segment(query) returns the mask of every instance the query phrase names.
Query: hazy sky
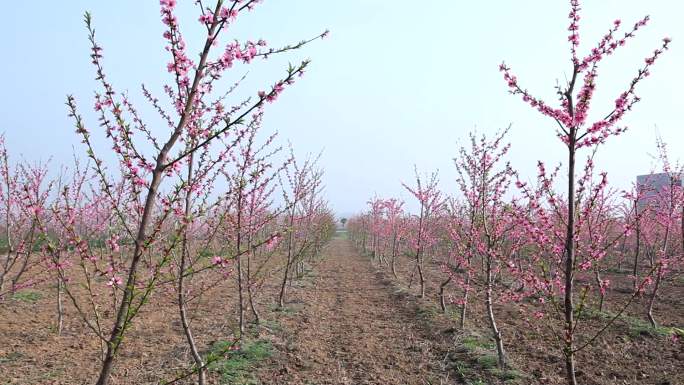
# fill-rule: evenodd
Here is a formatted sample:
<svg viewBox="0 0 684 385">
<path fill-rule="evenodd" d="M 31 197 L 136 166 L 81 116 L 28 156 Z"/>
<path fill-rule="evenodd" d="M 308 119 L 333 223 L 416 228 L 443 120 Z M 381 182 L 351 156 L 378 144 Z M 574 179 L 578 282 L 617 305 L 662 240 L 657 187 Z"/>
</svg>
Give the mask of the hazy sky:
<svg viewBox="0 0 684 385">
<path fill-rule="evenodd" d="M 567 39 L 567 1 L 529 0 L 518 1 L 394 0 L 265 0 L 254 13 L 240 20 L 226 37 L 264 39 L 275 46 L 313 36 L 329 28 L 331 36 L 296 52 L 248 67 L 236 66 L 235 79 L 250 71 L 245 87 L 254 94 L 282 76 L 289 60 L 313 59 L 307 75 L 266 110 L 265 130 L 280 132 L 282 143 L 290 139 L 299 154 L 324 150 L 321 163 L 326 173 L 327 195 L 334 209 L 343 214 L 358 211 L 372 195 L 407 197 L 399 183 L 412 180 L 413 165 L 424 171 L 439 169 L 445 191 L 455 193 L 453 156 L 470 129 L 490 134 L 512 122 L 510 161 L 524 176 L 533 177 L 537 159 L 553 164 L 564 160 L 564 149 L 553 133 L 554 123 L 509 94 L 497 66 L 505 59 L 525 87 L 538 96 L 555 102 L 554 85 L 563 81 L 570 70 Z M 81 149 L 64 104 L 66 93 L 74 94 L 93 128 L 92 97 L 95 84 L 82 17 L 84 10 L 91 10 L 111 80 L 119 90 L 126 90 L 142 107 L 141 82 L 158 91 L 169 76 L 165 70 L 166 54 L 163 50 L 157 0 L 82 1 L 41 1 L 5 2 L 0 13 L 0 72 L 3 76 L 0 98 L 0 132 L 5 132 L 12 153 L 31 159 L 46 159 L 51 155 L 56 162 L 69 162 L 73 148 Z M 612 139 L 599 153 L 598 167 L 609 172 L 609 179 L 621 188 L 629 185 L 636 175 L 652 168 L 656 129 L 669 144 L 672 157 L 684 156 L 684 24 L 680 23 L 684 7 L 682 1 L 585 0 L 581 24 L 583 50 L 591 47 L 618 17 L 628 26 L 645 14 L 651 14 L 651 24 L 601 67 L 593 106 L 596 116 L 604 114 L 663 36 L 673 38 L 671 49 L 655 66 L 652 76 L 640 85 L 637 93 L 644 98 L 623 122 L 631 128 L 624 136 Z M 180 0 L 179 14 L 192 52 L 198 52 L 197 39 L 201 32 L 191 0 Z"/>
</svg>

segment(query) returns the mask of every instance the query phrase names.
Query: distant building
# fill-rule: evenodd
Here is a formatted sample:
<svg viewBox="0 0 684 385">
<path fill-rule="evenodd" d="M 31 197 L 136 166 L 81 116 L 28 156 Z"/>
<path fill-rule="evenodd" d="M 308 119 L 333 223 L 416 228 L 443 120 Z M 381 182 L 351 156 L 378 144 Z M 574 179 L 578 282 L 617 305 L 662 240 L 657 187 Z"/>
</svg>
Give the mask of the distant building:
<svg viewBox="0 0 684 385">
<path fill-rule="evenodd" d="M 640 196 L 637 207 L 642 208 L 654 200 L 657 195 L 667 190 L 672 186 L 676 186 L 683 187 L 682 179 L 682 175 L 662 173 L 642 175 L 637 176 L 637 190 Z"/>
</svg>

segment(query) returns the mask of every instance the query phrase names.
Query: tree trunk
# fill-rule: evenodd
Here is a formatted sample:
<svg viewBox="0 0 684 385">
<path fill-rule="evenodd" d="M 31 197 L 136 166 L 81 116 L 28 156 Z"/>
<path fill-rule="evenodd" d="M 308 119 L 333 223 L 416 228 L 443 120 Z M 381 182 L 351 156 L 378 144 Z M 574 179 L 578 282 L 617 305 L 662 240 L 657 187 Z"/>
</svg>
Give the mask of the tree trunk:
<svg viewBox="0 0 684 385">
<path fill-rule="evenodd" d="M 461 310 L 460 319 L 460 327 L 463 331 L 465 328 L 465 323 L 467 308 L 469 289 L 470 278 L 471 274 L 469 268 L 466 276 L 464 294 L 463 294 Z"/>
<path fill-rule="evenodd" d="M 652 327 L 655 328 L 657 327 L 657 323 L 654 318 L 652 313 L 654 304 L 657 294 L 661 279 L 661 272 L 662 266 L 658 268 L 657 273 L 655 284 L 653 290 L 649 299 L 649 303 L 647 311 L 647 317 Z"/>
<path fill-rule="evenodd" d="M 447 285 L 451 282 L 452 278 L 451 274 L 446 280 L 441 283 L 440 288 L 439 295 L 440 307 L 443 313 L 446 313 L 447 310 L 445 300 L 445 296 L 444 292 Z"/>
<path fill-rule="evenodd" d="M 391 269 L 392 273 L 396 280 L 398 278 L 395 265 L 396 264 L 397 244 L 397 238 L 396 233 L 393 238 L 392 248 L 391 261 Z"/>
<path fill-rule="evenodd" d="M 638 210 L 638 205 L 636 199 L 634 205 L 636 214 L 635 233 L 636 241 L 634 259 L 633 268 L 634 284 L 635 290 L 637 290 L 638 282 L 638 263 L 641 246 L 640 221 Z"/>
<path fill-rule="evenodd" d="M 245 331 L 244 324 L 244 310 L 243 287 L 243 281 L 242 276 L 243 274 L 241 264 L 242 257 L 238 255 L 240 254 L 239 249 L 238 248 L 237 267 L 238 294 L 238 315 L 240 338 Z"/>
<path fill-rule="evenodd" d="M 246 276 L 247 282 L 248 298 L 250 309 L 255 319 L 255 324 L 259 325 L 260 321 L 260 317 L 256 309 L 254 301 L 253 287 L 251 267 L 252 243 L 251 236 L 248 242 L 249 248 L 250 246 L 250 251 L 247 255 L 247 267 Z"/>
<path fill-rule="evenodd" d="M 206 371 L 204 363 L 201 356 L 198 351 L 196 343 L 188 321 L 184 289 L 184 272 L 186 265 L 186 260 L 185 256 L 182 256 L 179 268 L 178 295 L 179 313 L 184 334 L 190 349 L 193 359 L 198 370 L 198 385 L 204 385 L 206 382 Z"/>
<path fill-rule="evenodd" d="M 256 308 L 256 306 L 254 302 L 254 295 L 253 290 L 250 285 L 248 289 L 249 302 L 250 308 L 255 319 L 255 324 L 259 325 L 260 323 L 260 316 Z"/>
<path fill-rule="evenodd" d="M 181 258 L 178 270 L 178 289 L 177 297 L 182 328 L 191 352 L 193 359 L 198 370 L 198 385 L 205 385 L 206 381 L 206 368 L 199 352 L 188 320 L 186 305 L 185 290 L 185 271 L 187 264 L 187 260 L 189 257 L 189 252 L 187 226 L 183 232 L 182 248 L 181 253 Z M 185 203 L 185 216 L 188 220 L 192 212 L 192 207 L 191 192 L 186 190 Z M 187 179 L 187 184 L 191 186 L 193 176 L 194 154 L 189 155 Z"/>
<path fill-rule="evenodd" d="M 575 130 L 573 127 L 570 134 L 569 153 L 568 160 L 567 221 L 565 249 L 565 264 L 564 268 L 565 282 L 564 302 L 565 330 L 565 344 L 566 378 L 569 385 L 577 385 L 575 373 L 574 348 L 574 311 L 573 292 L 574 280 L 573 275 L 575 259 L 575 241 L 574 237 L 575 229 Z"/>
<path fill-rule="evenodd" d="M 492 270 L 491 261 L 487 261 L 486 266 L 486 293 L 485 303 L 487 311 L 487 314 L 491 330 L 496 344 L 499 369 L 505 369 L 506 361 L 501 333 L 497 326 L 493 310 L 492 301 L 492 287 L 493 283 L 492 276 Z"/>
<path fill-rule="evenodd" d="M 657 323 L 654 318 L 652 313 L 654 304 L 663 274 L 662 270 L 663 266 L 661 261 L 659 263 L 656 274 L 657 274 L 655 284 L 649 300 L 649 305 L 647 311 L 647 316 L 650 323 L 653 328 L 657 328 Z M 663 245 L 663 258 L 667 257 L 668 253 L 668 247 L 670 232 L 670 225 L 668 221 L 668 227 L 666 228 Z"/>
<path fill-rule="evenodd" d="M 29 249 L 23 259 L 21 266 L 17 272 L 14 276 L 11 283 L 11 292 L 14 293 L 16 292 L 19 281 L 24 273 L 25 273 L 28 266 L 30 256 L 33 250 Z M 29 248 L 33 248 L 33 235 L 32 235 L 29 242 Z"/>
<path fill-rule="evenodd" d="M 64 312 L 63 301 L 63 286 L 64 284 L 62 279 L 58 273 L 57 282 L 57 311 L 58 315 L 57 324 L 57 335 L 60 336 L 62 335 L 63 325 Z"/>
<path fill-rule="evenodd" d="M 155 203 L 158 188 L 161 182 L 163 171 L 162 166 L 166 159 L 166 156 L 172 145 L 170 141 L 171 145 L 163 149 L 158 158 L 157 167 L 154 172 L 148 190 L 142 217 L 138 228 L 133 255 L 128 271 L 128 275 L 121 302 L 119 306 L 116 318 L 107 343 L 107 350 L 96 385 L 108 385 L 115 356 L 122 341 L 126 330 L 126 326 L 130 323 L 129 310 L 132 304 L 134 291 L 137 283 L 137 278 L 138 266 L 145 250 L 147 237 L 146 230 L 151 218 Z"/>
<path fill-rule="evenodd" d="M 422 266 L 423 260 L 423 248 L 422 244 L 423 230 L 424 222 L 426 214 L 425 212 L 426 210 L 423 204 L 421 202 L 421 209 L 419 222 L 418 229 L 418 235 L 416 255 L 416 266 L 419 274 L 420 286 L 420 298 L 425 298 L 425 283 Z"/>
<path fill-rule="evenodd" d="M 599 270 L 597 266 L 594 272 L 595 272 L 595 279 L 597 284 L 599 288 L 599 293 L 600 297 L 599 298 L 599 312 L 603 312 L 604 303 L 605 295 L 604 290 L 602 287 L 602 281 Z"/>
<path fill-rule="evenodd" d="M 622 272 L 622 265 L 624 258 L 625 254 L 627 237 L 625 235 L 622 240 L 622 242 L 620 252 L 620 259 L 619 257 L 617 268 L 618 272 Z"/>
<path fill-rule="evenodd" d="M 420 285 L 420 297 L 421 299 L 425 298 L 425 278 L 423 272 L 423 261 L 422 257 L 419 257 L 417 267 L 419 275 Z"/>
<path fill-rule="evenodd" d="M 293 233 L 294 213 L 290 213 L 290 229 L 288 237 L 288 243 L 287 260 L 284 273 L 279 295 L 278 303 L 279 309 L 284 309 L 284 301 L 289 272 L 292 261 Z"/>
</svg>

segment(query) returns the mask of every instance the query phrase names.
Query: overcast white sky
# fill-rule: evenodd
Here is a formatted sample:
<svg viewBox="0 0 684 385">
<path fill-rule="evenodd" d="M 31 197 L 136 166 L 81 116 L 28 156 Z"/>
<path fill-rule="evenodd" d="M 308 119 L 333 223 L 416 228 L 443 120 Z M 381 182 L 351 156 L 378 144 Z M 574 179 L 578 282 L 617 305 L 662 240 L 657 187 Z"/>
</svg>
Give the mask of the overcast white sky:
<svg viewBox="0 0 684 385">
<path fill-rule="evenodd" d="M 504 1 L 295 0 L 265 0 L 252 15 L 242 19 L 232 31 L 237 39 L 263 38 L 275 46 L 305 38 L 329 28 L 332 36 L 294 53 L 251 66 L 246 88 L 253 93 L 281 77 L 288 62 L 309 57 L 313 62 L 307 75 L 266 110 L 265 130 L 280 132 L 282 141 L 290 140 L 300 154 L 324 150 L 321 164 L 326 171 L 327 195 L 334 209 L 345 215 L 363 208 L 370 195 L 407 197 L 399 183 L 412 180 L 413 165 L 426 172 L 439 168 L 444 189 L 455 194 L 453 161 L 458 142 L 466 139 L 469 129 L 489 133 L 512 123 L 510 161 L 524 175 L 532 177 L 537 159 L 553 164 L 563 160 L 564 150 L 553 133 L 554 124 L 509 94 L 497 67 L 504 58 L 518 76 L 522 85 L 538 96 L 554 102 L 554 85 L 570 71 L 567 38 L 567 2 L 542 0 Z M 88 117 L 94 85 L 82 15 L 86 9 L 93 13 L 99 40 L 105 51 L 105 63 L 114 84 L 141 102 L 139 86 L 142 81 L 157 91 L 167 79 L 157 1 L 42 1 L 4 3 L 0 15 L 0 73 L 4 74 L 0 102 L 0 132 L 5 132 L 12 152 L 33 160 L 53 156 L 55 162 L 69 162 L 73 146 L 80 147 L 63 103 L 67 92 L 76 95 Z M 625 120 L 631 131 L 613 140 L 600 151 L 598 165 L 618 187 L 627 187 L 637 174 L 650 171 L 657 130 L 668 143 L 674 159 L 684 155 L 684 98 L 684 24 L 680 23 L 684 8 L 682 1 L 603 0 L 585 2 L 581 24 L 583 48 L 589 49 L 617 17 L 629 25 L 645 14 L 651 14 L 651 23 L 637 38 L 602 65 L 593 109 L 598 115 L 607 110 L 664 35 L 673 38 L 672 47 L 638 91 L 643 100 Z M 190 0 L 181 0 L 180 20 L 190 27 L 185 35 L 191 46 L 201 32 Z M 236 79 L 244 73 L 245 66 L 235 70 Z"/>
</svg>

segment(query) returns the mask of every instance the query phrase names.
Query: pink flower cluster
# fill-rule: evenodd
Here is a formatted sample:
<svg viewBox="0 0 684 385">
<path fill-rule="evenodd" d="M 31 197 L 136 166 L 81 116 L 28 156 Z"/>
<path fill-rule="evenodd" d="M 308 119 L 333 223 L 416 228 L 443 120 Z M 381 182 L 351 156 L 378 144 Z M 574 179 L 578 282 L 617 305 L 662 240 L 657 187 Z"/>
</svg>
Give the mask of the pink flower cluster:
<svg viewBox="0 0 684 385">
<path fill-rule="evenodd" d="M 249 41 L 242 46 L 239 42 L 236 41 L 228 44 L 224 52 L 219 59 L 218 62 L 222 69 L 227 69 L 232 67 L 235 60 L 239 60 L 244 63 L 248 64 L 259 54 L 258 47 L 265 47 L 266 43 L 263 39 L 256 42 Z"/>
</svg>

